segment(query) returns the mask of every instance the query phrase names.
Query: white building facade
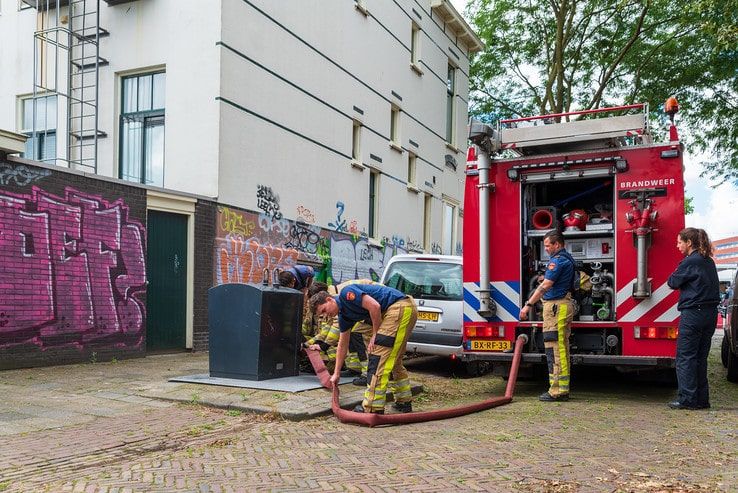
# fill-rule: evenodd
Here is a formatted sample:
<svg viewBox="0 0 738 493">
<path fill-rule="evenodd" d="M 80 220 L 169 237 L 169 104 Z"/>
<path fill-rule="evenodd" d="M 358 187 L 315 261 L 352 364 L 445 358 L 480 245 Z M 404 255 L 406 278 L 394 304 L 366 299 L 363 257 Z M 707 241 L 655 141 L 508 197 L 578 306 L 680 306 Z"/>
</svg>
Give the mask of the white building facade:
<svg viewBox="0 0 738 493">
<path fill-rule="evenodd" d="M 45 293 L 43 316 L 29 321 L 22 312 L 0 329 L 0 354 L 17 355 L 9 367 L 47 363 L 45 349 L 65 347 L 56 361 L 83 361 L 91 354 L 124 357 L 121 347 L 138 356 L 151 349 L 208 348 L 208 288 L 228 282 L 259 283 L 276 270 L 303 262 L 317 267 L 317 278 L 332 284 L 355 278 L 378 278 L 390 257 L 400 252 L 460 253 L 463 182 L 465 163 L 469 57 L 484 46 L 447 0 L 0 0 L 0 128 L 16 149 L 27 135 L 24 155 L 4 157 L 0 147 L 0 211 L 15 221 L 0 238 L 1 261 L 17 270 L 0 271 L 11 295 L 29 289 L 24 277 L 29 261 L 43 274 L 33 292 Z M 94 287 L 92 272 L 104 279 L 102 292 Z M 16 349 L 39 341 L 27 354 Z"/>
<path fill-rule="evenodd" d="M 100 38 L 97 108 L 98 128 L 97 174 L 207 197 L 237 207 L 258 211 L 258 185 L 272 190 L 285 217 L 311 219 L 321 227 L 354 232 L 376 240 L 393 239 L 409 249 L 453 253 L 459 250 L 470 52 L 482 48 L 479 40 L 447 1 L 255 0 L 140 0 L 99 2 L 99 27 L 110 34 Z M 36 140 L 28 145 L 27 156 L 68 167 L 75 157 L 66 156 L 67 120 L 67 52 L 34 39 L 34 33 L 48 27 L 66 27 L 77 8 L 55 0 L 0 0 L 0 127 L 33 136 L 32 98 L 37 80 Z"/>
</svg>

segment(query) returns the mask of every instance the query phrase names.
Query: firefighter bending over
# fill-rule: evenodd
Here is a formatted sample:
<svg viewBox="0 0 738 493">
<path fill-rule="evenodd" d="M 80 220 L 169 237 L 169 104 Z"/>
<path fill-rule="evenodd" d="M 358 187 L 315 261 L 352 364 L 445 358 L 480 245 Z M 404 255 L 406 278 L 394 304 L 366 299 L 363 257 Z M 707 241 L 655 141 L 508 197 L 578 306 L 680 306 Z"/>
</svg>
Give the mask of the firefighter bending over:
<svg viewBox="0 0 738 493">
<path fill-rule="evenodd" d="M 555 230 L 547 233 L 544 237 L 544 247 L 550 259 L 542 282 L 522 308 L 519 315 L 520 320 L 527 319 L 530 308 L 542 298 L 543 302 L 543 338 L 549 373 L 549 390 L 538 397 L 543 402 L 565 401 L 569 399 L 570 367 L 569 336 L 574 313 L 571 293 L 575 280 L 575 261 L 565 249 L 563 235 Z"/>
<path fill-rule="evenodd" d="M 408 373 L 402 362 L 408 340 L 417 319 L 417 309 L 412 298 L 395 289 L 380 285 L 355 285 L 343 287 L 338 296 L 332 297 L 326 292 L 317 293 L 310 300 L 310 307 L 316 314 L 326 316 L 338 316 L 340 333 L 336 359 L 336 366 L 330 381 L 336 386 L 340 378 L 340 369 L 348 350 L 351 329 L 355 323 L 364 320 L 372 322 L 372 334 L 367 349 L 368 354 L 367 385 L 363 401 L 353 411 L 358 412 L 384 413 L 386 394 L 390 378 L 394 381 L 395 409 L 401 412 L 412 412 L 412 397 Z"/>
</svg>

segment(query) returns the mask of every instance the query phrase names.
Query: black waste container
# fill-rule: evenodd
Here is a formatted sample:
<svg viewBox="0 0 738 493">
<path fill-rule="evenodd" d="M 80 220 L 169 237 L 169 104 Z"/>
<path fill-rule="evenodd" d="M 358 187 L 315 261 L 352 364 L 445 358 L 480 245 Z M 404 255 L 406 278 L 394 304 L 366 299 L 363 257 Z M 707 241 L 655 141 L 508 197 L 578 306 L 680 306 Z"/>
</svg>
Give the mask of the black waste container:
<svg viewBox="0 0 738 493">
<path fill-rule="evenodd" d="M 209 342 L 209 356 L 210 376 L 254 380 L 264 380 L 299 375 L 298 355 L 302 337 L 301 333 L 303 298 L 303 293 L 294 289 L 252 284 L 225 284 L 208 289 Z"/>
</svg>

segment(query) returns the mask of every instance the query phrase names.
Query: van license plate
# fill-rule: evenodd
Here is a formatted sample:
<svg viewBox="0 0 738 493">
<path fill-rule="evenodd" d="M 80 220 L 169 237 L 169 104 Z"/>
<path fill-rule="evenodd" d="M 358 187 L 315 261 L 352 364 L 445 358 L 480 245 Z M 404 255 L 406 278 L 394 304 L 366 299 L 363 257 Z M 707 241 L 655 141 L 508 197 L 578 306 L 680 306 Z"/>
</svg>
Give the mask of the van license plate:
<svg viewBox="0 0 738 493">
<path fill-rule="evenodd" d="M 418 320 L 431 321 L 435 322 L 439 320 L 439 314 L 436 312 L 419 311 L 418 314 Z"/>
<path fill-rule="evenodd" d="M 503 351 L 511 349 L 511 342 L 506 340 L 500 341 L 475 340 L 471 340 L 471 351 Z"/>
</svg>

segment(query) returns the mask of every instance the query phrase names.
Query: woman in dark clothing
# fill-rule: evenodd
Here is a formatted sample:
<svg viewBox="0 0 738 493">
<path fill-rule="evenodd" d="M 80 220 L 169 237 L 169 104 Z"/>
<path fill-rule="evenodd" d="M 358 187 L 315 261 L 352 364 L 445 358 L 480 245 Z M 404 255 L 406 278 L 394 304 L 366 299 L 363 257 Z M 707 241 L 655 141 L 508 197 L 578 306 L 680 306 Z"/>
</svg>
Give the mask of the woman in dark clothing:
<svg viewBox="0 0 738 493">
<path fill-rule="evenodd" d="M 681 290 L 677 308 L 681 313 L 677 343 L 676 370 L 678 385 L 678 400 L 668 404 L 671 409 L 706 409 L 710 407 L 707 373 L 707 359 L 717 320 L 717 307 L 720 300 L 718 274 L 712 257 L 712 246 L 705 231 L 701 229 L 685 228 L 677 236 L 677 248 L 685 257 L 668 280 L 669 287 Z"/>
</svg>

